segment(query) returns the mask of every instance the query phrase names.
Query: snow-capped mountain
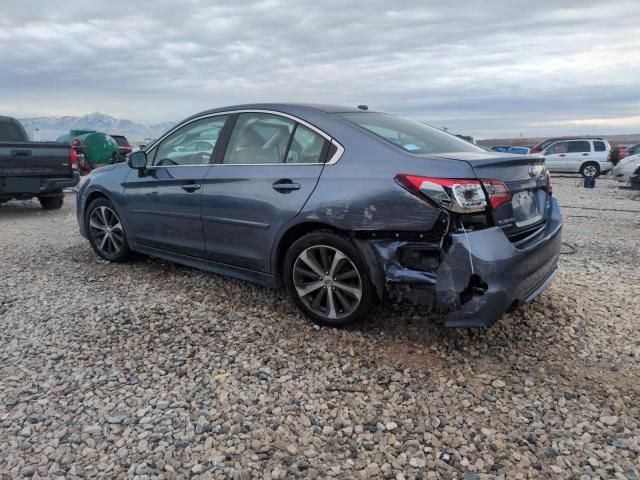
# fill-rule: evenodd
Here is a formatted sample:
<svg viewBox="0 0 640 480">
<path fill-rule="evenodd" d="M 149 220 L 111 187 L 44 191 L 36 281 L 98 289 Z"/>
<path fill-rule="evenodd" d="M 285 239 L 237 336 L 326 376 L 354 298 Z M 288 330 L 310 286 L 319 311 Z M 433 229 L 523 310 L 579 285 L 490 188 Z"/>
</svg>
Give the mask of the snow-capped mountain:
<svg viewBox="0 0 640 480">
<path fill-rule="evenodd" d="M 90 129 L 111 134 L 119 134 L 124 135 L 132 142 L 141 142 L 158 137 L 178 122 L 167 122 L 155 124 L 139 123 L 124 119 L 119 119 L 99 112 L 95 112 L 80 116 L 44 117 L 19 119 L 33 140 L 53 140 L 72 129 Z"/>
</svg>

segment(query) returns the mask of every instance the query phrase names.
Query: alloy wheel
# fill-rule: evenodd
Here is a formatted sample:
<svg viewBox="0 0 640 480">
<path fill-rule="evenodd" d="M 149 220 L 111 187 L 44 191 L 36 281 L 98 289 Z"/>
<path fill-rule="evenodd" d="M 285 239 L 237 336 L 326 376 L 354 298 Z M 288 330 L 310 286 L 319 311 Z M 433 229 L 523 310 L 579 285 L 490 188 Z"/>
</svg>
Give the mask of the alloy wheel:
<svg viewBox="0 0 640 480">
<path fill-rule="evenodd" d="M 584 175 L 588 177 L 591 177 L 596 175 L 597 171 L 596 167 L 592 165 L 591 165 L 584 167 Z"/>
<path fill-rule="evenodd" d="M 363 288 L 361 276 L 353 262 L 341 251 L 330 246 L 318 245 L 306 249 L 299 254 L 294 264 L 293 273 L 293 284 L 298 295 L 307 307 L 317 315 L 333 320 L 344 318 L 353 313 L 358 307 L 362 298 Z"/>
<path fill-rule="evenodd" d="M 97 206 L 91 213 L 89 220 L 89 228 L 91 236 L 97 249 L 108 257 L 113 257 L 119 254 L 123 247 L 124 243 L 124 235 L 122 225 L 118 216 L 113 210 L 105 206 Z"/>
</svg>

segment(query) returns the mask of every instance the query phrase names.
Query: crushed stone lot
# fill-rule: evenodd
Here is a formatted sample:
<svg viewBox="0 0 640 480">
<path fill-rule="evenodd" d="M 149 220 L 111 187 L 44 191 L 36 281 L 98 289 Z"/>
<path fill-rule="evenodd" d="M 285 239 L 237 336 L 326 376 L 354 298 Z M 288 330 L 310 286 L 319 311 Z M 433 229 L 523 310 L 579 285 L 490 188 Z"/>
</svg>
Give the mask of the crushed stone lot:
<svg viewBox="0 0 640 480">
<path fill-rule="evenodd" d="M 484 478 L 640 478 L 640 192 L 621 189 L 610 179 L 600 178 L 595 189 L 583 189 L 578 177 L 554 177 L 554 192 L 564 209 L 566 246 L 558 277 L 538 300 L 505 317 L 492 328 L 473 331 L 445 329 L 437 316 L 426 316 L 410 307 L 387 306 L 374 311 L 369 322 L 341 330 L 314 327 L 289 303 L 283 293 L 143 256 L 129 264 L 110 264 L 99 259 L 78 232 L 73 194 L 68 194 L 62 211 L 45 212 L 36 201 L 0 204 L 0 479 L 17 478 L 200 478 L 391 478 L 479 479 Z"/>
</svg>

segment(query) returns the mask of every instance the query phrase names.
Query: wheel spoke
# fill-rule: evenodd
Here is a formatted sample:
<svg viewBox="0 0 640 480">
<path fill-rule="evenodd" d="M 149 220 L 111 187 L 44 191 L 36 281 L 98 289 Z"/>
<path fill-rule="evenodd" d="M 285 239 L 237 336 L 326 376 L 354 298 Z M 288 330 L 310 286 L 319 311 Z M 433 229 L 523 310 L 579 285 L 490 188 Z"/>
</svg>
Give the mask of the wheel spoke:
<svg viewBox="0 0 640 480">
<path fill-rule="evenodd" d="M 334 286 L 344 292 L 348 293 L 354 297 L 359 301 L 361 298 L 361 289 L 356 287 L 350 286 L 346 284 L 339 282 L 334 282 Z"/>
<path fill-rule="evenodd" d="M 303 268 L 303 264 L 298 263 L 295 267 L 295 272 L 305 277 L 310 278 L 317 279 L 318 275 L 309 269 L 307 268 Z"/>
<path fill-rule="evenodd" d="M 99 248 L 104 251 L 105 251 L 105 246 L 107 241 L 109 237 L 107 234 L 105 234 L 102 239 Z"/>
<path fill-rule="evenodd" d="M 335 299 L 334 294 L 332 289 L 328 289 L 327 291 L 328 307 L 328 318 L 332 319 L 336 319 L 337 317 L 335 306 Z"/>
<path fill-rule="evenodd" d="M 317 281 L 319 282 L 315 282 L 308 284 L 307 284 L 301 287 L 296 286 L 297 294 L 301 297 L 308 295 L 308 294 L 317 290 L 323 286 L 323 282 Z"/>
<path fill-rule="evenodd" d="M 341 306 L 343 311 L 349 312 L 351 309 L 351 304 L 345 297 L 338 288 L 334 292 L 335 296 L 338 300 L 338 302 Z"/>
<path fill-rule="evenodd" d="M 122 227 L 120 222 L 116 219 L 116 223 L 111 227 L 112 231 L 122 231 Z"/>
<path fill-rule="evenodd" d="M 337 271 L 338 265 L 340 264 L 341 260 L 345 259 L 346 257 L 343 253 L 336 250 L 333 258 L 329 272 L 330 277 L 334 277 Z"/>
<path fill-rule="evenodd" d="M 104 224 L 100 224 L 95 220 L 97 220 L 96 216 L 92 216 L 90 220 L 90 227 L 93 228 L 103 231 L 107 230 L 106 229 L 106 227 Z"/>
<path fill-rule="evenodd" d="M 343 281 L 348 280 L 355 278 L 358 278 L 358 274 L 356 270 L 351 269 L 346 272 L 338 274 L 334 277 L 339 281 Z"/>
<path fill-rule="evenodd" d="M 100 207 L 99 210 L 102 222 L 106 227 L 108 224 L 108 223 L 105 211 L 106 211 L 106 207 L 102 206 L 104 207 Z"/>
<path fill-rule="evenodd" d="M 309 254 L 307 249 L 299 256 L 299 259 L 303 261 L 316 275 L 320 277 L 324 276 L 324 272 L 322 268 L 315 259 L 313 259 Z"/>
</svg>

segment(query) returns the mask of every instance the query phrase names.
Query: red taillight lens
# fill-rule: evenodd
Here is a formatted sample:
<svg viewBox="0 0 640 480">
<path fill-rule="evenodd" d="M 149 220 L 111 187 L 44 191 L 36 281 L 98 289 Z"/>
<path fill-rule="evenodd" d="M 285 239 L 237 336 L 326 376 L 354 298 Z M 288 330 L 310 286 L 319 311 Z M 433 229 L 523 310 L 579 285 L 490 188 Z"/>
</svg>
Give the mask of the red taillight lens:
<svg viewBox="0 0 640 480">
<path fill-rule="evenodd" d="M 78 166 L 78 155 L 75 149 L 73 148 L 69 148 L 69 160 L 72 167 L 73 168 L 77 168 Z"/>
<path fill-rule="evenodd" d="M 503 204 L 509 202 L 511 199 L 510 193 L 507 187 L 503 182 L 495 180 L 487 179 L 483 179 L 482 182 L 488 194 L 489 200 L 491 205 L 494 210 Z"/>
<path fill-rule="evenodd" d="M 553 190 L 552 187 L 551 177 L 550 172 L 546 169 L 545 168 L 546 187 L 546 189 L 549 195 L 552 195 Z"/>
<path fill-rule="evenodd" d="M 485 210 L 487 206 L 487 200 L 481 184 L 479 180 L 455 179 L 448 179 L 418 176 L 403 174 L 398 174 L 395 178 L 401 185 L 412 193 L 419 196 L 424 195 L 439 205 L 448 210 L 463 213 L 471 213 Z"/>
</svg>

